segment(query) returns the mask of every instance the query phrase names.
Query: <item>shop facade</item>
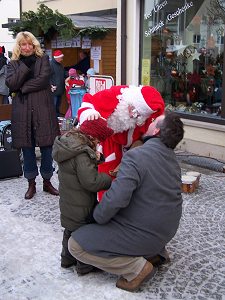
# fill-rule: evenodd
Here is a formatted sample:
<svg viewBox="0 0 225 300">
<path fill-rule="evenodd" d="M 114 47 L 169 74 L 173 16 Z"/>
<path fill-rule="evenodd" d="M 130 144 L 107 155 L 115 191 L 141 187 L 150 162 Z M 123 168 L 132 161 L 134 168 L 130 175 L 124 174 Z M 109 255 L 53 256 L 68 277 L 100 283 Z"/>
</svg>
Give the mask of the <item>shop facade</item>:
<svg viewBox="0 0 225 300">
<path fill-rule="evenodd" d="M 139 24 L 140 39 L 138 83 L 155 86 L 160 92 L 165 100 L 167 109 L 177 111 L 181 116 L 185 125 L 185 138 L 179 148 L 198 154 L 225 160 L 225 96 L 224 64 L 224 45 L 225 1 L 209 0 L 190 1 L 162 0 L 143 0 L 136 3 L 136 9 L 139 8 Z"/>
<path fill-rule="evenodd" d="M 149 84 L 154 86 L 162 93 L 168 109 L 175 110 L 180 114 L 185 125 L 185 136 L 179 148 L 198 154 L 225 160 L 225 96 L 224 63 L 224 29 L 225 25 L 224 8 L 225 0 L 201 0 L 197 1 L 175 0 L 131 0 L 97 1 L 89 0 L 75 4 L 72 0 L 61 0 L 53 1 L 21 0 L 23 11 L 32 10 L 36 11 L 38 5 L 42 2 L 52 9 L 57 9 L 62 13 L 67 15 L 117 9 L 117 27 L 113 36 L 105 40 L 103 46 L 103 40 L 93 42 L 94 47 L 102 47 L 102 56 L 107 63 L 113 64 L 113 70 L 107 67 L 107 74 L 113 75 L 116 84 Z M 101 61 L 99 65 L 100 71 L 106 72 L 106 66 Z M 69 47 L 62 51 L 72 51 Z"/>
<path fill-rule="evenodd" d="M 141 67 L 141 83 L 154 85 L 160 91 L 168 105 L 178 110 L 193 113 L 199 112 L 204 114 L 217 115 L 221 114 L 220 108 L 222 101 L 223 68 L 224 44 L 224 22 L 221 9 L 221 18 L 214 11 L 213 1 L 209 0 L 191 1 L 179 1 L 174 0 L 154 1 L 144 0 L 141 15 L 141 20 L 143 21 L 142 40 Z"/>
</svg>

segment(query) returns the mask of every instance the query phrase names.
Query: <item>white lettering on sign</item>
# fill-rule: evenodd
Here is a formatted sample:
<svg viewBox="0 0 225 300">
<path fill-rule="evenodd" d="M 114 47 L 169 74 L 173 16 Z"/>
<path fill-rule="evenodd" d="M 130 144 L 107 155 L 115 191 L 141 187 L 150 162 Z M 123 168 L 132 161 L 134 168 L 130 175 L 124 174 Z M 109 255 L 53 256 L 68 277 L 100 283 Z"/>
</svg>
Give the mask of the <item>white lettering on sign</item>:
<svg viewBox="0 0 225 300">
<path fill-rule="evenodd" d="M 178 8 L 174 13 L 170 14 L 167 15 L 167 20 L 170 21 L 178 16 L 183 13 L 191 7 L 193 6 L 193 2 L 189 2 L 191 3 L 186 3 L 185 6 L 181 7 L 183 8 Z"/>
<path fill-rule="evenodd" d="M 166 2 L 168 1 L 166 0 L 160 4 L 158 4 L 154 7 L 153 11 L 154 9 L 154 12 L 158 12 L 159 11 L 165 6 L 169 3 Z"/>
<path fill-rule="evenodd" d="M 156 31 L 160 28 L 164 26 L 165 25 L 163 21 L 161 20 L 156 26 L 152 27 L 149 28 L 148 31 L 145 31 L 145 36 L 147 37 Z"/>
<path fill-rule="evenodd" d="M 144 19 L 146 20 L 152 16 L 152 13 L 153 11 L 156 12 L 160 11 L 164 6 L 168 4 L 167 0 L 164 1 L 160 4 L 155 5 L 152 11 L 148 13 L 144 14 Z"/>
<path fill-rule="evenodd" d="M 106 89 L 106 80 L 104 79 L 95 79 L 95 91 L 96 93 L 105 89 Z"/>
<path fill-rule="evenodd" d="M 194 6 L 192 1 L 188 3 L 187 3 L 182 7 L 177 9 L 176 11 L 172 13 L 167 15 L 166 19 L 168 20 L 166 21 L 170 21 L 177 17 L 183 13 L 187 10 Z M 154 26 L 153 27 L 149 27 L 144 33 L 147 38 L 149 36 L 158 30 L 165 25 L 164 21 L 162 20 L 160 20 L 160 22 Z M 152 16 L 152 12 L 158 12 L 169 3 L 165 0 L 160 4 L 155 5 L 152 11 L 151 12 L 144 15 L 144 19 L 146 20 Z"/>
<path fill-rule="evenodd" d="M 144 16 L 145 21 L 146 20 L 152 16 L 152 12 L 148 13 L 145 13 Z"/>
</svg>

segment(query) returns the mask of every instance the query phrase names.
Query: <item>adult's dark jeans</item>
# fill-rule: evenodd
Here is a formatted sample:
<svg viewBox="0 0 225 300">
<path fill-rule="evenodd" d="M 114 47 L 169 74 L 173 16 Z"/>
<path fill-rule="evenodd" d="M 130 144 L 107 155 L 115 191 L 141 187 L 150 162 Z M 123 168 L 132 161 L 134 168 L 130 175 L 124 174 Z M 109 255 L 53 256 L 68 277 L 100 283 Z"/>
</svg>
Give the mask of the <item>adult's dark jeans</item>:
<svg viewBox="0 0 225 300">
<path fill-rule="evenodd" d="M 35 150 L 35 146 L 34 143 L 32 147 L 26 147 L 22 148 L 24 162 L 23 169 L 24 173 L 24 177 L 29 180 L 30 179 L 34 179 L 39 174 L 38 169 L 36 158 Z M 40 147 L 41 157 L 41 161 L 40 172 L 43 179 L 47 179 L 48 180 L 52 177 L 54 169 L 53 167 L 52 150 L 52 146 L 47 146 L 45 147 Z"/>
<path fill-rule="evenodd" d="M 53 97 L 54 99 L 54 103 L 56 111 L 56 114 L 58 118 L 60 115 L 60 110 L 61 100 L 61 96 L 55 96 Z"/>
</svg>

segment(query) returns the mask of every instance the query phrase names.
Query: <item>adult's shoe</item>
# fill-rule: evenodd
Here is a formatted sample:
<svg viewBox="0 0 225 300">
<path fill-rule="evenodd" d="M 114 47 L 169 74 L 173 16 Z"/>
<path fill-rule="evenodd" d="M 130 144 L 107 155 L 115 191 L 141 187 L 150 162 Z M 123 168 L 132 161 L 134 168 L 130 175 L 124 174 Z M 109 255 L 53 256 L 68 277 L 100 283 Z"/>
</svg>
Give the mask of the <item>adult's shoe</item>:
<svg viewBox="0 0 225 300">
<path fill-rule="evenodd" d="M 145 257 L 145 259 L 149 261 L 154 267 L 158 267 L 162 265 L 170 262 L 171 261 L 168 253 L 166 249 L 165 250 L 163 256 L 162 255 L 158 255 L 151 257 Z"/>
<path fill-rule="evenodd" d="M 36 192 L 36 184 L 35 179 L 31 179 L 29 180 L 28 181 L 28 189 L 26 193 L 25 194 L 25 199 L 32 199 L 33 197 Z"/>
<path fill-rule="evenodd" d="M 129 281 L 122 277 L 120 277 L 116 283 L 116 287 L 130 292 L 134 292 L 138 290 L 143 282 L 144 282 L 151 279 L 155 274 L 156 272 L 156 270 L 150 262 L 146 261 L 146 262 L 142 270 L 133 280 Z"/>
<path fill-rule="evenodd" d="M 53 186 L 50 181 L 51 180 L 48 180 L 44 179 L 43 182 L 43 191 L 44 191 L 52 195 L 58 196 L 59 195 L 59 191 L 53 187 Z"/>
<path fill-rule="evenodd" d="M 94 266 L 80 262 L 81 261 L 77 261 L 76 267 L 75 268 L 78 275 L 78 276 L 82 276 L 87 274 L 91 272 L 96 272 L 101 271 L 101 270 Z"/>
<path fill-rule="evenodd" d="M 69 268 L 73 266 L 76 266 L 77 262 L 77 261 L 74 257 L 74 260 L 70 260 L 69 258 L 65 257 L 61 257 L 61 267 L 64 268 Z"/>
</svg>

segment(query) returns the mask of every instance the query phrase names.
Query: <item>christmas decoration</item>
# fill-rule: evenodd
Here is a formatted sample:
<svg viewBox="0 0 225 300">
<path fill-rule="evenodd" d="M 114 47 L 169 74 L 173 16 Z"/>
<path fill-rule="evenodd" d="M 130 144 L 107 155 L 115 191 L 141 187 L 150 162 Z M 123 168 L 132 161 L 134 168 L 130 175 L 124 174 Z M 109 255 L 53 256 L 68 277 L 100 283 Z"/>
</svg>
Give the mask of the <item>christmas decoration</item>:
<svg viewBox="0 0 225 300">
<path fill-rule="evenodd" d="M 28 31 L 32 32 L 35 36 L 44 37 L 45 40 L 49 40 L 54 39 L 56 35 L 66 40 L 71 39 L 77 36 L 87 36 L 93 39 L 97 39 L 105 37 L 109 30 L 103 27 L 89 27 L 82 29 L 75 27 L 71 19 L 60 13 L 56 10 L 55 12 L 42 3 L 38 8 L 36 13 L 32 11 L 24 12 L 22 14 L 21 21 L 12 26 L 11 29 L 14 36 L 21 31 Z"/>
</svg>

